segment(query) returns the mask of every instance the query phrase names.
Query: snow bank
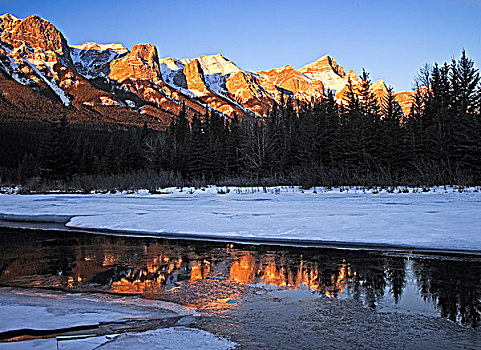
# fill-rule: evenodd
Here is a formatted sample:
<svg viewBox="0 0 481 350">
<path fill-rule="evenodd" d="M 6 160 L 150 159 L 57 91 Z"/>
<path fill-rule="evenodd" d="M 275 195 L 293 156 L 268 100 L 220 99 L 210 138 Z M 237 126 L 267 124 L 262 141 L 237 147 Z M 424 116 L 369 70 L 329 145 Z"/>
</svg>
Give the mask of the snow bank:
<svg viewBox="0 0 481 350">
<path fill-rule="evenodd" d="M 110 230 L 144 234 L 174 234 L 191 235 L 206 238 L 231 239 L 274 240 L 296 244 L 300 242 L 343 242 L 361 244 L 384 244 L 417 248 L 481 251 L 481 192 L 459 192 L 437 188 L 435 192 L 401 193 L 350 191 L 327 191 L 319 188 L 315 191 L 303 191 L 291 188 L 270 188 L 263 192 L 257 192 L 252 189 L 230 188 L 228 194 L 225 188 L 209 188 L 205 190 L 183 190 L 167 189 L 164 194 L 152 195 L 142 191 L 134 194 L 86 195 L 0 195 L 0 214 L 23 216 L 72 216 L 67 226 L 72 228 Z"/>
</svg>

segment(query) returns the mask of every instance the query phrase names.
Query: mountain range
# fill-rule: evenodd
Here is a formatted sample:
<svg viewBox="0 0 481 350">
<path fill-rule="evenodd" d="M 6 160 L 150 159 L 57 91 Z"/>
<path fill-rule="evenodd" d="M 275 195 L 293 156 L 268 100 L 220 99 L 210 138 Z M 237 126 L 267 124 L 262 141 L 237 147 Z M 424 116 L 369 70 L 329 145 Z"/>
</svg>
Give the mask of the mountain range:
<svg viewBox="0 0 481 350">
<path fill-rule="evenodd" d="M 0 118 L 8 120 L 44 121 L 56 119 L 65 116 L 73 123 L 102 126 L 113 125 L 146 125 L 156 129 L 165 128 L 184 105 L 189 117 L 196 113 L 204 113 L 206 109 L 213 110 L 229 118 L 235 114 L 242 118 L 265 118 L 274 103 L 280 101 L 282 95 L 291 97 L 293 101 L 314 102 L 320 100 L 331 89 L 340 103 L 349 79 L 355 84 L 360 83 L 355 71 L 346 70 L 331 57 L 327 55 L 297 70 L 289 65 L 264 71 L 254 72 L 244 70 L 221 54 L 202 56 L 193 59 L 159 58 L 157 48 L 150 44 L 137 44 L 130 50 L 120 44 L 99 44 L 91 42 L 71 46 L 63 35 L 52 23 L 35 15 L 21 20 L 8 13 L 0 16 Z M 414 92 L 397 92 L 395 96 L 405 115 L 409 110 Z M 373 83 L 371 89 L 380 100 L 387 92 L 386 84 L 380 80 Z"/>
</svg>

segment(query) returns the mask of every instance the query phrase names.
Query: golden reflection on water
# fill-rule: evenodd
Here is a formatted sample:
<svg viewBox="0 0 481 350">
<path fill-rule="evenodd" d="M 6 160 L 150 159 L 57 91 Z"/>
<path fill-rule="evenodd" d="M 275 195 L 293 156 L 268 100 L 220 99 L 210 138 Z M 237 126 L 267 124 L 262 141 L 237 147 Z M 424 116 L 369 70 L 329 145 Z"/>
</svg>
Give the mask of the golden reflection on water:
<svg viewBox="0 0 481 350">
<path fill-rule="evenodd" d="M 240 283 L 246 284 L 250 284 L 254 282 L 255 276 L 254 272 L 255 264 L 255 258 L 250 254 L 245 253 L 241 257 L 234 260 L 230 268 L 229 275 L 230 280 Z"/>
<path fill-rule="evenodd" d="M 136 294 L 169 292 L 176 289 L 180 286 L 193 288 L 196 281 L 204 281 L 204 285 L 209 287 L 208 293 L 215 295 L 219 293 L 215 288 L 232 289 L 232 284 L 250 285 L 257 284 L 288 288 L 306 287 L 313 291 L 321 293 L 329 297 L 336 297 L 346 289 L 353 277 L 350 266 L 345 262 L 340 266 L 338 271 L 327 275 L 321 271 L 316 263 L 305 263 L 302 259 L 296 264 L 282 257 L 278 259 L 273 255 L 256 256 L 248 252 L 240 253 L 228 248 L 224 263 L 217 266 L 213 262 L 206 259 L 191 260 L 187 262 L 181 257 L 170 257 L 162 254 L 154 256 L 148 254 L 142 261 L 142 266 L 128 268 L 124 276 L 113 277 L 113 281 L 108 281 L 108 288 L 111 292 Z M 79 259 L 72 271 L 74 275 L 68 277 L 67 287 L 74 288 L 80 284 L 91 282 L 94 276 L 118 263 L 119 259 L 111 254 L 107 254 L 101 258 L 102 264 L 95 264 L 97 257 L 89 255 L 87 259 Z M 212 274 L 230 283 L 224 284 L 206 283 L 212 278 Z M 235 295 L 216 299 L 219 304 L 224 304 L 239 296 Z M 208 303 L 205 308 L 218 308 L 217 304 Z M 166 289 L 167 281 L 175 275 L 174 281 Z"/>
<path fill-rule="evenodd" d="M 209 249 L 197 251 L 192 248 L 166 244 L 154 243 L 142 245 L 130 245 L 124 240 L 111 241 L 106 240 L 99 244 L 95 244 L 73 247 L 68 258 L 60 251 L 53 253 L 58 254 L 53 261 L 65 261 L 69 264 L 58 268 L 62 271 L 46 273 L 41 271 L 51 270 L 51 262 L 42 255 L 31 254 L 28 265 L 14 259 L 3 272 L 1 279 L 20 284 L 41 287 L 61 287 L 72 290 L 81 290 L 102 291 L 125 294 L 134 294 L 157 298 L 163 298 L 207 310 L 225 310 L 238 305 L 248 287 L 266 285 L 294 289 L 303 286 L 330 297 L 335 297 L 345 289 L 351 278 L 350 266 L 346 262 L 336 271 L 320 271 L 317 262 L 304 262 L 301 255 L 288 258 L 281 254 L 260 254 L 255 251 L 240 251 L 231 244 L 219 249 L 214 254 Z"/>
<path fill-rule="evenodd" d="M 95 237 L 75 238 L 62 236 L 52 239 L 48 236 L 41 238 L 11 233 L 0 240 L 0 283 L 4 285 L 46 288 L 59 288 L 77 291 L 96 291 L 140 295 L 151 298 L 165 299 L 205 310 L 215 310 L 219 312 L 238 306 L 252 286 L 259 288 L 269 285 L 284 289 L 307 288 L 314 292 L 333 298 L 342 294 L 365 300 L 367 304 L 374 307 L 387 290 L 397 303 L 406 287 L 405 258 L 389 257 L 369 254 L 292 249 L 242 248 L 237 248 L 232 244 L 186 244 L 163 241 Z M 418 258 L 413 266 L 413 273 L 419 294 L 441 310 L 441 315 L 455 321 L 461 316 L 463 323 L 478 325 L 480 318 L 481 262 Z"/>
<path fill-rule="evenodd" d="M 251 285 L 269 285 L 284 288 L 296 289 L 302 286 L 330 297 L 336 297 L 346 289 L 354 276 L 348 263 L 344 261 L 337 270 L 321 271 L 317 263 L 311 261 L 305 262 L 301 257 L 297 262 L 275 254 L 257 254 L 247 251 L 238 251 L 230 244 L 216 256 L 210 258 L 181 249 L 166 249 L 166 245 L 156 244 L 147 245 L 133 252 L 129 251 L 130 247 L 125 247 L 121 244 L 106 244 L 88 249 L 77 249 L 75 253 L 75 261 L 68 274 L 51 275 L 33 283 L 37 286 L 52 283 L 76 290 L 83 289 L 100 290 L 118 293 L 148 295 L 168 295 L 180 298 L 182 302 L 188 303 L 189 296 L 183 295 L 181 291 L 189 290 L 196 294 L 196 306 L 208 309 L 216 309 L 229 307 L 243 295 L 239 291 Z M 12 275 L 35 275 L 34 271 L 26 271 L 27 267 L 14 263 L 4 271 L 2 278 L 7 279 Z M 199 297 L 201 293 L 206 294 L 207 298 Z M 36 269 L 35 264 L 30 266 L 32 270 Z"/>
</svg>

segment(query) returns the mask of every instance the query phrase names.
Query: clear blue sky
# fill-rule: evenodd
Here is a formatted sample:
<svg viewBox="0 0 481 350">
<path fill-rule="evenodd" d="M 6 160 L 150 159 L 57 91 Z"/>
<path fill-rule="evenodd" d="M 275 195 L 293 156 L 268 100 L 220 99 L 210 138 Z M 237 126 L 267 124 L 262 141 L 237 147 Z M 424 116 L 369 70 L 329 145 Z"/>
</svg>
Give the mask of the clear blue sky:
<svg viewBox="0 0 481 350">
<path fill-rule="evenodd" d="M 401 1 L 379 0 L 336 1 L 312 0 L 285 1 L 241 0 L 156 1 L 140 0 L 135 1 L 117 0 L 54 1 L 48 0 L 0 0 L 0 13 L 9 12 L 22 19 L 34 13 L 52 22 L 63 32 L 70 44 L 77 44 L 89 41 L 104 43 L 121 43 L 130 48 L 137 43 L 151 43 L 156 45 L 161 57 L 171 56 L 181 58 L 210 54 L 221 53 L 242 68 L 253 71 L 268 69 L 288 64 L 298 68 L 326 54 L 333 56 L 346 69 L 354 69 L 359 75 L 362 68 L 367 68 L 373 80 L 382 79 L 399 91 L 411 88 L 413 78 L 424 63 L 443 62 L 459 55 L 463 48 L 480 66 L 481 58 L 481 0 L 409 0 Z"/>
</svg>

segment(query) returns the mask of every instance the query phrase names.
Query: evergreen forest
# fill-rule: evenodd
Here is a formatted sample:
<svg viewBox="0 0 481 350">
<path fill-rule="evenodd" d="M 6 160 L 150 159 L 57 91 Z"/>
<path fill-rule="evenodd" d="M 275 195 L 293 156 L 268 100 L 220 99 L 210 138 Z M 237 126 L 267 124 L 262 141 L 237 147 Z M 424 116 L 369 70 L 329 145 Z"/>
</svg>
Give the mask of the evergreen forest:
<svg viewBox="0 0 481 350">
<path fill-rule="evenodd" d="M 381 100 L 372 93 L 370 75 L 363 70 L 359 85 L 350 83 L 342 101 L 337 101 L 329 90 L 319 103 L 296 103 L 286 95 L 270 109 L 269 118 L 255 120 L 236 117 L 229 119 L 209 110 L 188 120 L 184 107 L 175 117 L 167 130 L 158 131 L 145 128 L 95 128 L 69 124 L 65 117 L 51 124 L 0 120 L 0 184 L 7 186 L 21 185 L 31 189 L 57 189 L 74 190 L 147 188 L 153 191 L 166 186 L 247 185 L 356 186 L 386 186 L 481 185 L 481 90 L 480 75 L 473 62 L 463 50 L 460 58 L 447 63 L 423 67 L 416 78 L 414 99 L 410 112 L 404 116 L 391 88 Z"/>
</svg>

